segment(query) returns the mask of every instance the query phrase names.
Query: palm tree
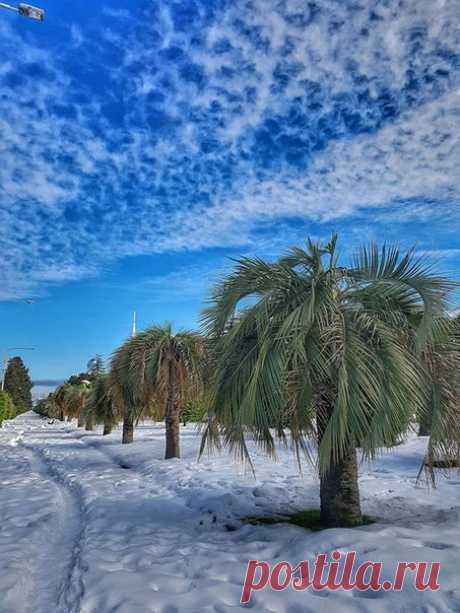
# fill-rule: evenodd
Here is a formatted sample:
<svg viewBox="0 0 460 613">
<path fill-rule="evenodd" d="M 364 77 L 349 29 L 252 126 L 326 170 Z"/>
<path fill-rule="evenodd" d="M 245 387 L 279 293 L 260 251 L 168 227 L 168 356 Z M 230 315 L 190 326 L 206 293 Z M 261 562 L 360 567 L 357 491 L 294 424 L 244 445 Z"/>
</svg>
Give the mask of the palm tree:
<svg viewBox="0 0 460 613">
<path fill-rule="evenodd" d="M 80 401 L 80 405 L 78 409 L 77 416 L 77 428 L 81 428 L 85 426 L 85 421 L 84 404 L 85 398 L 83 395 L 79 398 Z"/>
<path fill-rule="evenodd" d="M 87 381 L 86 382 L 75 384 L 67 382 L 58 387 L 54 392 L 49 394 L 46 400 L 43 401 L 43 408 L 48 416 L 62 420 L 67 416 L 69 422 L 72 418 L 78 418 L 78 428 L 86 425 L 86 429 L 92 430 L 92 418 L 85 410 L 85 406 L 88 396 L 91 382 Z"/>
<path fill-rule="evenodd" d="M 109 376 L 106 374 L 98 374 L 88 398 L 85 408 L 85 412 L 98 422 L 102 422 L 104 426 L 103 433 L 104 436 L 110 434 L 114 426 L 118 420 L 111 394 L 109 383 Z"/>
<path fill-rule="evenodd" d="M 335 234 L 327 245 L 308 241 L 306 249 L 293 248 L 274 264 L 257 258 L 241 258 L 234 271 L 215 286 L 204 314 L 204 326 L 216 354 L 216 371 L 213 402 L 213 417 L 205 430 L 202 445 L 218 443 L 220 434 L 224 435 L 225 442 L 250 461 L 244 434 L 249 431 L 268 454 L 275 455 L 273 427 L 282 438 L 287 425 L 299 463 L 301 451 L 311 459 L 309 440 L 314 439 L 319 447 L 317 459 L 320 479 L 321 520 L 325 526 L 354 526 L 362 522 L 358 484 L 357 443 L 361 446 L 364 457 L 373 457 L 380 447 L 393 444 L 396 437 L 408 428 L 415 412 L 423 414 L 427 405 L 426 383 L 423 379 L 420 352 L 434 337 L 434 317 L 444 312 L 446 295 L 454 285 L 443 277 L 435 276 L 425 264 L 410 252 L 402 256 L 397 248 L 362 248 L 350 266 L 339 265 Z"/>
<path fill-rule="evenodd" d="M 428 343 L 421 355 L 429 387 L 428 393 L 430 400 L 428 410 L 417 416 L 417 420 L 419 424 L 418 436 L 430 436 L 433 416 L 433 413 L 439 400 L 439 391 L 437 388 L 437 382 L 441 380 L 441 377 L 451 375 L 451 358 L 449 357 L 448 346 L 454 339 L 453 335 L 454 331 L 454 327 L 448 317 L 443 317 L 437 322 L 439 326 L 439 332 L 437 336 L 436 342 Z"/>
<path fill-rule="evenodd" d="M 67 407 L 69 412 L 72 416 L 77 418 L 77 427 L 85 427 L 86 430 L 93 430 L 92 420 L 86 411 L 86 404 L 89 393 L 89 383 L 81 383 L 79 384 L 67 384 Z"/>
<path fill-rule="evenodd" d="M 69 414 L 69 409 L 68 405 L 69 397 L 70 385 L 66 384 L 63 384 L 57 388 L 53 395 L 55 403 L 58 413 L 58 417 L 60 421 L 64 421 L 65 416 Z"/>
<path fill-rule="evenodd" d="M 111 362 L 111 367 L 109 377 L 109 383 L 111 396 L 117 412 L 123 414 L 122 444 L 129 444 L 133 442 L 135 420 L 140 417 L 144 409 L 148 404 L 148 398 L 144 398 L 144 390 L 139 387 L 136 378 L 132 365 L 132 359 L 135 348 L 134 341 L 134 336 L 125 342 L 119 349 L 114 352 Z"/>
<path fill-rule="evenodd" d="M 433 468 L 440 466 L 448 467 L 459 465 L 460 449 L 460 318 L 454 318 L 445 317 L 438 319 L 435 339 L 426 346 L 422 354 L 424 369 L 424 376 L 427 386 L 428 410 L 419 417 L 420 424 L 419 435 L 430 435 L 425 461 L 425 467 L 430 477 L 434 480 Z"/>
<path fill-rule="evenodd" d="M 201 384 L 201 368 L 205 345 L 202 337 L 195 332 L 185 331 L 173 334 L 171 324 L 161 326 L 154 326 L 127 340 L 115 354 L 112 360 L 111 379 L 115 402 L 124 409 L 123 442 L 132 442 L 133 436 L 134 421 L 154 399 L 164 408 L 166 431 L 166 444 L 165 459 L 180 457 L 180 414 L 185 402 L 196 394 Z"/>
<path fill-rule="evenodd" d="M 47 397 L 43 402 L 42 408 L 46 416 L 53 419 L 59 418 L 60 413 L 60 409 L 55 401 L 55 397 L 53 393 L 49 393 Z"/>
</svg>

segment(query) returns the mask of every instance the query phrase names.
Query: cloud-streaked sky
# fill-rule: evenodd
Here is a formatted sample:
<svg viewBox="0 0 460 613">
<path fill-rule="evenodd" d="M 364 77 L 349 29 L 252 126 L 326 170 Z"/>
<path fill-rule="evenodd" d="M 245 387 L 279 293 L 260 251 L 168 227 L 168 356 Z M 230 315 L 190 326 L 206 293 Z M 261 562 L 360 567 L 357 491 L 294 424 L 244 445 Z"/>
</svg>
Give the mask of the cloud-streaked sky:
<svg viewBox="0 0 460 613">
<path fill-rule="evenodd" d="M 27 358 L 35 378 L 59 378 L 81 369 L 95 352 L 107 355 L 129 331 L 130 310 L 138 309 L 141 325 L 172 318 L 180 325 L 195 325 L 204 292 L 229 255 L 255 253 L 271 257 L 306 236 L 325 237 L 334 229 L 341 233 L 344 254 L 368 239 L 397 240 L 404 246 L 414 243 L 451 275 L 460 273 L 460 4 L 458 0 L 312 1 L 290 0 L 122 0 L 102 2 L 42 0 L 48 16 L 42 25 L 0 10 L 0 238 L 2 249 L 0 284 L 1 346 L 37 346 Z M 38 298 L 33 306 L 18 302 L 32 295 Z"/>
</svg>

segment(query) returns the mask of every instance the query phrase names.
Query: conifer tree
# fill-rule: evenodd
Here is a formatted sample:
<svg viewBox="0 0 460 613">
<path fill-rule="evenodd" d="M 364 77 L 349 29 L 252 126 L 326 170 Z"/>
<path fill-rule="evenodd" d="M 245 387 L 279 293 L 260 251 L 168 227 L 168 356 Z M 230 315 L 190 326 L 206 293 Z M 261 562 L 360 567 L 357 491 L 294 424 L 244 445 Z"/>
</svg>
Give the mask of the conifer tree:
<svg viewBox="0 0 460 613">
<path fill-rule="evenodd" d="M 17 415 L 26 412 L 32 409 L 32 396 L 31 392 L 33 384 L 30 378 L 28 370 L 20 357 L 15 357 L 9 360 L 5 376 L 5 382 L 4 389 L 10 396 L 16 409 Z"/>
</svg>

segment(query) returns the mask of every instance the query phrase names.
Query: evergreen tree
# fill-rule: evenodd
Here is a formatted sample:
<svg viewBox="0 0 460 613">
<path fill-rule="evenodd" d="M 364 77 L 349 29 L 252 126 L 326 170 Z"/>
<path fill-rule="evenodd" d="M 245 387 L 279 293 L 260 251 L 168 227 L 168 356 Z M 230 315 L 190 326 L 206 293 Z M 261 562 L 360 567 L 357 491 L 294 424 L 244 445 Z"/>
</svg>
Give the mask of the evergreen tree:
<svg viewBox="0 0 460 613">
<path fill-rule="evenodd" d="M 30 378 L 28 370 L 20 357 L 15 357 L 9 360 L 5 376 L 5 382 L 4 389 L 10 396 L 16 409 L 17 415 L 26 412 L 32 409 L 32 397 L 31 392 L 33 384 Z"/>
</svg>

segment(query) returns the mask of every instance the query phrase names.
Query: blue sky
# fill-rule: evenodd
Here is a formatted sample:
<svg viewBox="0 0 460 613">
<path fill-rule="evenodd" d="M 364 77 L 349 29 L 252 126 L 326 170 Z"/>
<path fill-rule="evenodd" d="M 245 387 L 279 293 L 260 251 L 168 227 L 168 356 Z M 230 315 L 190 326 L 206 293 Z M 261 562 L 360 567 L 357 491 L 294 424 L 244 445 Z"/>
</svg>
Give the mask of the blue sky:
<svg viewBox="0 0 460 613">
<path fill-rule="evenodd" d="M 344 257 L 365 240 L 397 241 L 404 247 L 414 243 L 444 271 L 458 278 L 460 270 L 460 139 L 460 5 L 457 0 L 409 1 L 192 0 L 42 1 L 48 15 L 43 25 L 0 11 L 0 239 L 3 251 L 0 272 L 1 347 L 34 346 L 36 351 L 23 354 L 35 379 L 60 379 L 82 369 L 95 352 L 107 357 L 129 332 L 132 309 L 137 309 L 140 327 L 156 321 L 172 320 L 180 327 L 195 326 L 207 287 L 218 273 L 229 267 L 228 256 L 255 254 L 272 257 L 308 236 L 326 238 L 333 229 L 340 233 Z M 33 296 L 35 304 L 20 302 Z"/>
</svg>

